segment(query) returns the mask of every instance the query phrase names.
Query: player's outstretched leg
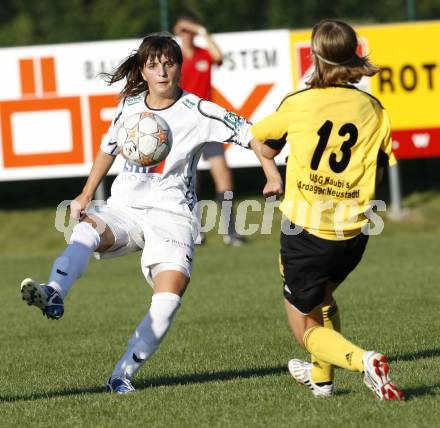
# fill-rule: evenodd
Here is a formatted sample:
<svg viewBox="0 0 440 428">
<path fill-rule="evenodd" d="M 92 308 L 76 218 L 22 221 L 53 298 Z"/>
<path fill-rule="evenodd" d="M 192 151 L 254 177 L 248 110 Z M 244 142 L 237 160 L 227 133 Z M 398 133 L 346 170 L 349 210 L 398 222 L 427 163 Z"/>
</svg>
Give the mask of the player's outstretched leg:
<svg viewBox="0 0 440 428">
<path fill-rule="evenodd" d="M 295 380 L 299 383 L 308 387 L 312 392 L 315 397 L 329 397 L 334 394 L 334 389 L 332 381 L 325 385 L 318 385 L 313 382 L 312 377 L 312 372 L 313 364 L 308 362 L 302 361 L 298 359 L 293 359 L 288 362 L 288 368 L 290 373 Z"/>
<path fill-rule="evenodd" d="M 85 222 L 81 222 L 74 227 L 69 243 L 62 255 L 55 260 L 53 264 L 49 280 L 47 284 L 40 284 L 29 278 L 22 281 L 21 288 L 22 299 L 26 301 L 29 305 L 34 305 L 40 308 L 45 316 L 51 319 L 59 319 L 63 316 L 64 310 L 64 300 L 75 280 L 81 276 L 86 269 L 92 252 L 96 250 L 100 242 L 100 237 L 96 230 L 89 224 Z"/>
<path fill-rule="evenodd" d="M 313 326 L 305 332 L 303 342 L 306 349 L 316 357 L 331 364 L 353 371 L 364 372 L 364 381 L 380 400 L 398 400 L 403 399 L 404 395 L 391 381 L 388 374 L 389 368 L 385 358 L 383 355 L 374 351 L 366 351 L 358 347 L 349 341 L 339 333 L 333 330 L 319 326 Z"/>
<path fill-rule="evenodd" d="M 34 305 L 41 309 L 43 313 L 47 318 L 56 320 L 62 317 L 64 310 L 64 303 L 60 293 L 52 287 L 42 284 L 36 282 L 30 278 L 25 278 L 21 284 L 21 289 L 22 299 L 26 301 L 30 305 Z"/>
<path fill-rule="evenodd" d="M 175 314 L 180 306 L 181 298 L 177 294 L 166 292 L 162 292 L 153 295 L 150 310 L 146 316 L 137 327 L 130 339 L 128 345 L 128 349 L 116 365 L 111 377 L 107 383 L 108 391 L 120 394 L 134 392 L 134 388 L 131 384 L 131 380 L 135 373 L 140 369 L 156 350 L 165 336 L 170 327 Z"/>
<path fill-rule="evenodd" d="M 69 243 L 62 255 L 55 260 L 53 264 L 49 280 L 48 285 L 58 290 L 63 297 L 65 298 L 74 282 L 84 273 L 88 265 L 92 253 L 97 249 L 100 244 L 100 236 L 93 226 L 86 222 L 81 222 L 73 228 Z"/>
</svg>

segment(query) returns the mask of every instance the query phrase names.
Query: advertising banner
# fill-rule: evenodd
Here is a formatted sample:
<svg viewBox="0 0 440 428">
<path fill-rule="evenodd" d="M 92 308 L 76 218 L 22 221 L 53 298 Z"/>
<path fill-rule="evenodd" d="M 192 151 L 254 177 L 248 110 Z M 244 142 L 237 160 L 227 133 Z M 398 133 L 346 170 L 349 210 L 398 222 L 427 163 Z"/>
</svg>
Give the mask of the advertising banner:
<svg viewBox="0 0 440 428">
<path fill-rule="evenodd" d="M 66 44 L 0 49 L 0 61 L 2 65 L 2 79 L 0 83 L 0 181 L 88 175 L 95 154 L 112 119 L 122 84 L 109 87 L 97 74 L 113 70 L 139 44 L 140 40 L 118 41 Z M 215 37 L 225 55 L 224 66 L 213 71 L 213 94 L 216 102 L 245 116 L 251 120 L 272 112 L 286 92 L 291 90 L 290 53 L 289 31 L 277 31 L 221 34 Z M 232 167 L 258 165 L 253 152 L 234 147 L 227 151 L 227 158 Z M 110 172 L 116 173 L 123 163 L 118 159 Z M 201 167 L 208 167 L 201 161 Z"/>
<path fill-rule="evenodd" d="M 214 67 L 213 72 L 213 101 L 253 122 L 275 111 L 285 95 L 293 89 L 292 82 L 290 51 L 290 32 L 286 30 L 231 33 L 214 35 L 224 54 L 224 61 L 221 67 Z M 244 151 L 239 147 L 229 145 L 226 154 L 228 164 L 233 167 L 254 166 L 259 165 L 255 155 L 252 151 Z M 277 160 L 282 161 L 283 157 L 281 155 Z M 201 166 L 206 167 L 202 159 Z"/>
<path fill-rule="evenodd" d="M 0 49 L 2 76 L 0 83 L 0 181 L 88 175 L 95 154 L 112 119 L 122 84 L 108 86 L 98 74 L 112 70 L 140 43 L 139 39 L 114 41 L 52 45 Z M 440 43 L 440 21 L 410 23 L 355 27 L 360 37 L 358 53 L 369 55 L 373 62 L 381 66 L 381 72 L 372 78 L 364 78 L 357 86 L 379 98 L 391 117 L 395 154 L 401 159 L 440 157 Z M 215 34 L 214 38 L 224 54 L 223 66 L 212 68 L 213 101 L 254 121 L 274 111 L 287 93 L 304 88 L 313 66 L 310 54 L 310 30 L 299 31 L 276 30 L 266 31 Z M 259 165 L 255 155 L 238 147 L 229 146 L 225 153 L 231 167 Z M 110 172 L 115 174 L 123 163 L 119 158 Z M 207 164 L 202 160 L 199 167 L 207 168 Z M 282 163 L 284 155 L 277 158 Z"/>
<path fill-rule="evenodd" d="M 0 123 L 1 129 L 0 180 L 10 180 L 77 176 L 88 175 L 93 158 L 110 123 L 117 100 L 118 86 L 109 88 L 103 80 L 97 77 L 98 72 L 110 70 L 138 44 L 137 40 L 125 41 L 54 45 L 1 49 L 2 78 L 0 82 Z"/>
<path fill-rule="evenodd" d="M 379 99 L 390 115 L 393 131 L 393 148 L 398 159 L 410 159 L 440 156 L 440 44 L 436 42 L 440 39 L 440 21 L 376 25 L 355 27 L 360 37 L 359 53 L 368 54 L 373 62 L 381 67 L 381 71 L 371 79 L 365 78 L 358 85 L 361 89 L 366 90 Z M 311 30 L 306 31 L 292 31 L 291 38 L 292 69 L 295 89 L 302 89 L 312 68 L 310 56 L 310 42 Z"/>
</svg>

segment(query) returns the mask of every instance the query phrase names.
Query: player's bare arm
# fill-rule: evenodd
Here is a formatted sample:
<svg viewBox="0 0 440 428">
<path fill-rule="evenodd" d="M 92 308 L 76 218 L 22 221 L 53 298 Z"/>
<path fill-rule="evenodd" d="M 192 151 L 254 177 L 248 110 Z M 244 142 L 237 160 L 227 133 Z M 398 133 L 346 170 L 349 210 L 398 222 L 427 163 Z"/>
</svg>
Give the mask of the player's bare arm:
<svg viewBox="0 0 440 428">
<path fill-rule="evenodd" d="M 262 155 L 262 151 L 264 146 L 259 140 L 254 139 L 249 143 L 252 149 L 256 155 L 259 160 L 265 174 L 267 181 L 266 185 L 263 189 L 263 196 L 268 197 L 276 195 L 283 195 L 283 181 L 276 165 L 273 159 L 269 159 Z"/>
<path fill-rule="evenodd" d="M 84 210 L 91 201 L 98 187 L 102 180 L 106 175 L 113 163 L 115 158 L 114 156 L 106 153 L 101 150 L 100 149 L 94 162 L 89 176 L 81 194 L 74 199 L 71 204 L 71 217 L 75 219 L 79 219 Z"/>
<path fill-rule="evenodd" d="M 275 149 L 265 144 L 263 144 L 261 149 L 262 155 L 265 159 L 269 159 L 267 160 L 273 159 L 281 152 L 282 148 L 278 149 Z"/>
</svg>

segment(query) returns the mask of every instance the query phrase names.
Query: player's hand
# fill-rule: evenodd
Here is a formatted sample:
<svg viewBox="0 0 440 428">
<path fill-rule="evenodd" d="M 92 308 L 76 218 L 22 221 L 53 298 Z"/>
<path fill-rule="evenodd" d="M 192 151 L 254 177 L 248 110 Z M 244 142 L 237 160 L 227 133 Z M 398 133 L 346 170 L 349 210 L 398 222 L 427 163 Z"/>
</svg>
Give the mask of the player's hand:
<svg viewBox="0 0 440 428">
<path fill-rule="evenodd" d="M 263 189 L 263 196 L 266 198 L 272 196 L 279 196 L 283 194 L 284 192 L 284 187 L 282 179 L 280 175 L 279 177 L 268 179 Z"/>
<path fill-rule="evenodd" d="M 91 197 L 87 195 L 83 194 L 81 194 L 75 198 L 70 204 L 70 217 L 76 220 L 80 220 L 83 215 L 85 214 L 85 210 L 91 201 Z"/>
</svg>

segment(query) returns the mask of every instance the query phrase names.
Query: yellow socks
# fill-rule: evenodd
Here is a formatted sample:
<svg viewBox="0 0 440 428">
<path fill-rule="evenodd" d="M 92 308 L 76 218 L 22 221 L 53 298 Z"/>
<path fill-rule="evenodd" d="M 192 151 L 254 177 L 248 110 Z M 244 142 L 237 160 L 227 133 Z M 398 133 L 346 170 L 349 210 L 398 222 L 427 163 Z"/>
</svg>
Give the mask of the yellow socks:
<svg viewBox="0 0 440 428">
<path fill-rule="evenodd" d="M 361 372 L 364 368 L 362 359 L 363 355 L 366 351 L 358 347 L 343 337 L 340 333 L 325 327 L 316 326 L 309 329 L 305 332 L 303 341 L 307 350 L 319 360 L 353 371 Z"/>
<path fill-rule="evenodd" d="M 333 381 L 333 376 L 334 366 L 324 361 L 317 359 L 312 353 L 311 360 L 313 366 L 311 374 L 312 381 L 315 383 L 325 383 Z M 341 330 L 341 326 L 339 312 L 338 308 L 335 301 L 331 305 L 323 306 L 322 309 L 324 327 L 340 332 Z"/>
</svg>

